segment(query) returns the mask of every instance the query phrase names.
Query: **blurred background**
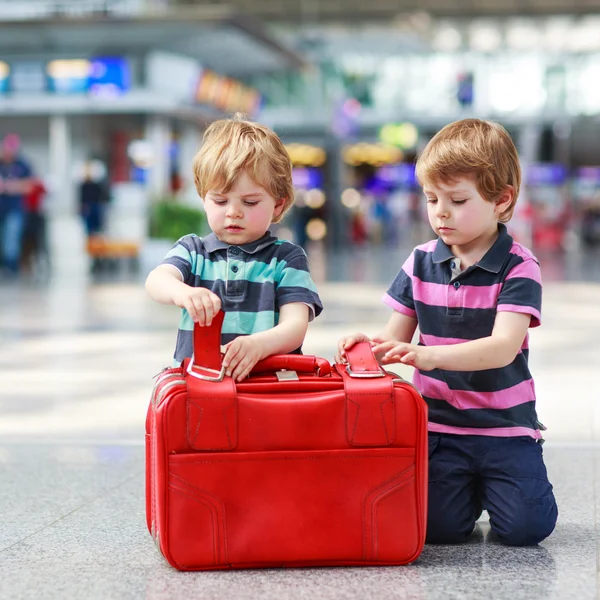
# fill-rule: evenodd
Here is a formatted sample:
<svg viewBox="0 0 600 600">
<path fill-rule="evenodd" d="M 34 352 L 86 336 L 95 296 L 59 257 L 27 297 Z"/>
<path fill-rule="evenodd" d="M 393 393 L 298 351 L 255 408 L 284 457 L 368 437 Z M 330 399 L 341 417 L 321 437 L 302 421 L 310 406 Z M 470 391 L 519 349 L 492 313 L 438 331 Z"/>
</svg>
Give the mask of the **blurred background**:
<svg viewBox="0 0 600 600">
<path fill-rule="evenodd" d="M 578 598 L 598 599 L 598 532 L 600 528 L 600 310 L 600 0 L 53 0 L 0 0 L 0 597 L 12 598 L 267 598 L 483 598 Z M 156 373 L 172 363 L 179 309 L 151 302 L 143 288 L 144 278 L 182 234 L 207 232 L 204 213 L 193 184 L 191 162 L 208 123 L 239 111 L 273 128 L 282 138 L 293 161 L 297 203 L 274 232 L 305 246 L 325 311 L 310 325 L 303 352 L 333 359 L 338 338 L 354 331 L 377 332 L 390 315 L 381 298 L 414 245 L 433 238 L 414 171 L 415 156 L 444 124 L 471 115 L 500 122 L 510 131 L 520 153 L 525 180 L 509 230 L 539 257 L 544 281 L 543 326 L 529 333 L 539 417 L 546 426 L 544 452 L 561 513 L 555 533 L 538 549 L 505 548 L 479 537 L 463 547 L 426 547 L 415 568 L 269 571 L 179 576 L 162 562 L 144 523 L 144 418 Z M 411 368 L 394 366 L 401 375 L 411 378 Z"/>
<path fill-rule="evenodd" d="M 334 253 L 348 247 L 409 247 L 431 237 L 414 174 L 414 157 L 436 131 L 451 120 L 472 116 L 500 121 L 512 134 L 522 158 L 525 184 L 511 226 L 514 236 L 539 252 L 588 252 L 600 246 L 600 86 L 600 2 L 548 0 L 502 2 L 432 2 L 376 0 L 366 3 L 355 0 L 233 0 L 229 2 L 180 0 L 23 0 L 18 3 L 0 0 L 0 136 L 9 136 L 3 151 L 4 180 L 22 177 L 9 171 L 14 163 L 28 168 L 17 235 L 12 220 L 3 234 L 19 242 L 18 265 L 5 265 L 4 277 L 19 274 L 46 277 L 65 271 L 96 274 L 126 269 L 146 273 L 164 252 L 157 240 L 176 239 L 192 218 L 202 233 L 203 218 L 188 209 L 200 209 L 189 164 L 199 145 L 202 132 L 210 120 L 239 111 L 274 128 L 283 139 L 293 160 L 297 202 L 279 234 L 306 246 L 313 242 Z"/>
</svg>

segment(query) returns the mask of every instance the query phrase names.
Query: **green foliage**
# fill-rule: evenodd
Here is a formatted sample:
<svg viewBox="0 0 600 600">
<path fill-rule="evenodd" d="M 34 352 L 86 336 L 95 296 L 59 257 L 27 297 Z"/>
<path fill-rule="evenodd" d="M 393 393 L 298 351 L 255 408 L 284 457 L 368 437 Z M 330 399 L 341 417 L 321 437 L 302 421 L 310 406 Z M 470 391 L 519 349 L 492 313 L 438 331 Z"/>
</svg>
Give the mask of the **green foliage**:
<svg viewBox="0 0 600 600">
<path fill-rule="evenodd" d="M 183 236 L 192 233 L 203 235 L 207 228 L 206 216 L 204 211 L 181 203 L 174 199 L 164 199 L 153 204 L 151 210 L 149 228 L 149 236 L 153 238 L 170 240 L 174 242 Z"/>
</svg>

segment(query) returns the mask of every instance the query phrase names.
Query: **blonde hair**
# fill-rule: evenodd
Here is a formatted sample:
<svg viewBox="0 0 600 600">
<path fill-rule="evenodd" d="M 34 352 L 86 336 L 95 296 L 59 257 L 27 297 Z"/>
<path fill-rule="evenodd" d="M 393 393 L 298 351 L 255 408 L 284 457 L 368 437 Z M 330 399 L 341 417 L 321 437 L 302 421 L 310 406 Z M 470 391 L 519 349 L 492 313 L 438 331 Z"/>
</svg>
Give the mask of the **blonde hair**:
<svg viewBox="0 0 600 600">
<path fill-rule="evenodd" d="M 284 199 L 283 210 L 272 222 L 279 222 L 295 201 L 292 180 L 292 166 L 290 158 L 280 138 L 270 129 L 263 125 L 245 120 L 241 114 L 236 114 L 233 118 L 214 121 L 205 131 L 202 146 L 193 159 L 193 167 L 195 186 L 200 196 L 204 198 L 208 190 L 215 190 L 228 193 L 237 178 L 243 171 L 247 172 L 254 182 L 262 186 L 275 199 Z"/>
<path fill-rule="evenodd" d="M 435 183 L 446 180 L 452 180 L 461 175 L 468 174 L 474 175 L 478 192 L 485 200 L 496 203 L 508 187 L 512 188 L 513 197 L 509 207 L 499 217 L 499 222 L 508 222 L 512 216 L 521 185 L 521 170 L 517 150 L 510 136 L 504 127 L 497 123 L 471 118 L 450 123 L 440 130 L 429 142 L 418 158 L 416 166 L 417 177 L 422 186 L 428 182 Z"/>
</svg>

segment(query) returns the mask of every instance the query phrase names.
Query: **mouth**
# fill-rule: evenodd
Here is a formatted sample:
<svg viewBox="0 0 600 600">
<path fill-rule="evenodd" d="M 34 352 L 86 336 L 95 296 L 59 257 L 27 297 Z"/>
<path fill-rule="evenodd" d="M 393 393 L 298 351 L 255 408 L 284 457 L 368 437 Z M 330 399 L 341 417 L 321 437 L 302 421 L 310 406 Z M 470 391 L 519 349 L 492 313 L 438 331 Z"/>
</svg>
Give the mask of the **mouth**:
<svg viewBox="0 0 600 600">
<path fill-rule="evenodd" d="M 224 229 L 229 232 L 234 233 L 243 231 L 243 228 L 239 226 L 228 226 Z"/>
<path fill-rule="evenodd" d="M 444 227 L 440 227 L 437 229 L 441 232 L 449 232 L 454 230 L 452 228 Z"/>
</svg>

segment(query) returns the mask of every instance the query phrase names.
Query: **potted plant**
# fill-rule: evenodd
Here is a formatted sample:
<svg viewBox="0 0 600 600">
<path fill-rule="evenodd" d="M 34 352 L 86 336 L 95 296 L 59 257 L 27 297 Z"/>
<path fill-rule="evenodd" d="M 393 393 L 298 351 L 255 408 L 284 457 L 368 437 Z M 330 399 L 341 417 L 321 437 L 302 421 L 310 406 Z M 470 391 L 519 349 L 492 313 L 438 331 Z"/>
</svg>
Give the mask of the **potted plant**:
<svg viewBox="0 0 600 600">
<path fill-rule="evenodd" d="M 205 212 L 202 208 L 197 208 L 182 202 L 173 197 L 165 197 L 151 204 L 148 225 L 148 238 L 144 246 L 141 258 L 141 265 L 142 274 L 146 275 L 161 262 L 166 254 L 176 241 L 183 236 L 192 233 L 203 235 L 207 230 L 207 224 Z"/>
</svg>

